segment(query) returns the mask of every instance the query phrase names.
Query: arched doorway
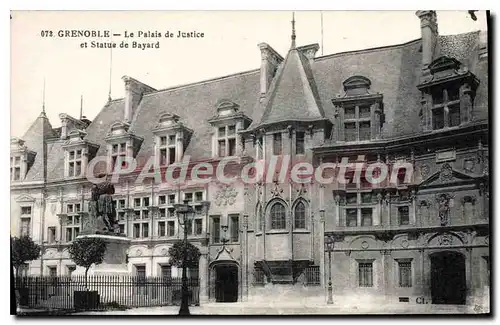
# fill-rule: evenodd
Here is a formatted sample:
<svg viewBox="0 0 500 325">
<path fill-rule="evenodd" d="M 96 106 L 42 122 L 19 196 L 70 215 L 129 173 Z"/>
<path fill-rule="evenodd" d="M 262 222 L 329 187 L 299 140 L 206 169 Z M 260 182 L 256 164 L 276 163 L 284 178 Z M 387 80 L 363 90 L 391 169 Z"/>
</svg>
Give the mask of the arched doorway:
<svg viewBox="0 0 500 325">
<path fill-rule="evenodd" d="M 463 254 L 457 252 L 447 251 L 437 252 L 430 255 L 431 263 L 431 288 L 432 304 L 466 304 L 466 282 L 465 259 Z"/>
<path fill-rule="evenodd" d="M 238 302 L 238 267 L 235 265 L 225 264 L 214 266 L 215 276 L 215 298 L 216 302 Z"/>
</svg>

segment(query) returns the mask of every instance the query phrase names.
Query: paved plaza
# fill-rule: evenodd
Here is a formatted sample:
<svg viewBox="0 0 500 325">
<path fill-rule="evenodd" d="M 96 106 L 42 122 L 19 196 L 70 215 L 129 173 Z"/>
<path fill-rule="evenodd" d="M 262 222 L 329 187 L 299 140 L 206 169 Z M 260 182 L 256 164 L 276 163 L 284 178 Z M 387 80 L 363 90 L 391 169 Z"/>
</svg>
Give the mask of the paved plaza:
<svg viewBox="0 0 500 325">
<path fill-rule="evenodd" d="M 394 314 L 415 314 L 419 315 L 426 314 L 476 314 L 488 312 L 485 310 L 469 306 L 457 305 L 418 305 L 413 304 L 391 305 L 368 305 L 356 307 L 352 306 L 330 305 L 326 305 L 308 306 L 296 304 L 265 305 L 261 304 L 236 303 L 213 303 L 195 307 L 190 307 L 191 314 L 194 315 L 326 315 L 333 315 Z M 75 313 L 74 315 L 100 315 L 104 316 L 111 315 L 178 315 L 179 306 L 165 306 L 163 307 L 135 308 L 122 311 L 103 311 Z"/>
</svg>

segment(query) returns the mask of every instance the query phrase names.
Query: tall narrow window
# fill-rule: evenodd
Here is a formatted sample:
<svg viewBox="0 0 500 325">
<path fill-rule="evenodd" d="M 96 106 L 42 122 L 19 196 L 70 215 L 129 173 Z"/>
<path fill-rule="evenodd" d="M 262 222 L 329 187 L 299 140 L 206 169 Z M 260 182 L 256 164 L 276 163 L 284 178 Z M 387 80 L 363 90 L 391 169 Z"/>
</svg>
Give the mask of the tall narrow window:
<svg viewBox="0 0 500 325">
<path fill-rule="evenodd" d="M 172 276 L 172 269 L 170 265 L 161 265 L 160 268 L 160 273 L 162 278 L 171 278 Z"/>
<path fill-rule="evenodd" d="M 282 134 L 280 133 L 274 133 L 273 136 L 273 155 L 281 155 L 282 153 Z"/>
<path fill-rule="evenodd" d="M 127 156 L 126 147 L 126 143 L 121 143 L 117 144 L 113 144 L 112 147 L 111 157 L 112 161 L 112 170 L 116 169 L 116 165 L 119 161 L 120 162 L 122 167 L 126 167 L 126 161 L 123 159 Z"/>
<path fill-rule="evenodd" d="M 21 218 L 21 228 L 20 235 L 23 236 L 30 236 L 31 222 L 31 218 L 29 217 L 23 217 L 25 218 Z"/>
<path fill-rule="evenodd" d="M 411 261 L 400 261 L 398 262 L 399 274 L 399 286 L 402 287 L 412 287 L 412 272 Z"/>
<path fill-rule="evenodd" d="M 168 221 L 167 226 L 167 236 L 171 237 L 175 235 L 175 221 Z"/>
<path fill-rule="evenodd" d="M 81 206 L 78 202 L 77 204 L 67 204 L 66 209 L 67 217 L 65 226 L 65 240 L 68 242 L 75 240 L 79 234 L 80 228 L 80 217 L 78 212 L 80 212 Z"/>
<path fill-rule="evenodd" d="M 372 226 L 372 208 L 362 208 L 361 210 L 362 226 Z"/>
<path fill-rule="evenodd" d="M 158 224 L 158 236 L 160 237 L 164 237 L 166 234 L 165 225 L 165 221 L 159 221 Z"/>
<path fill-rule="evenodd" d="M 356 227 L 357 225 L 357 209 L 346 209 L 346 214 L 347 226 L 350 227 Z"/>
<path fill-rule="evenodd" d="M 296 132 L 296 154 L 304 154 L 305 152 L 305 133 L 303 132 Z"/>
<path fill-rule="evenodd" d="M 71 177 L 77 177 L 81 176 L 82 168 L 81 170 L 82 164 L 82 151 L 83 150 L 80 149 L 76 150 L 72 150 L 68 152 L 68 176 Z"/>
<path fill-rule="evenodd" d="M 277 202 L 272 206 L 270 211 L 271 223 L 271 229 L 285 229 L 286 227 L 286 213 L 285 208 L 282 204 Z"/>
<path fill-rule="evenodd" d="M 159 137 L 160 139 L 159 143 L 160 163 L 161 166 L 169 165 L 175 163 L 176 159 L 176 135 L 169 135 L 167 136 L 163 136 Z"/>
<path fill-rule="evenodd" d="M 453 127 L 461 125 L 460 104 L 460 99 L 458 85 L 454 85 L 451 85 L 447 88 L 438 87 L 432 93 L 432 125 L 433 129 L 441 129 L 447 127 Z"/>
<path fill-rule="evenodd" d="M 203 219 L 199 218 L 200 219 L 195 219 L 194 230 L 194 234 L 197 235 L 201 235 L 202 233 L 202 223 Z"/>
<path fill-rule="evenodd" d="M 133 238 L 149 238 L 149 224 L 150 216 L 148 208 L 150 204 L 150 197 L 138 197 L 134 199 L 134 204 L 133 211 L 134 215 L 133 226 Z"/>
<path fill-rule="evenodd" d="M 217 142 L 218 146 L 218 157 L 232 156 L 236 155 L 236 125 L 229 125 L 223 126 L 218 128 L 217 136 L 218 136 Z"/>
<path fill-rule="evenodd" d="M 361 262 L 358 264 L 359 270 L 359 287 L 373 287 L 373 262 Z"/>
<path fill-rule="evenodd" d="M 402 207 L 398 207 L 399 223 L 401 225 L 409 225 L 409 207 L 407 206 L 400 206 Z"/>
<path fill-rule="evenodd" d="M 305 229 L 306 227 L 306 210 L 305 206 L 303 202 L 299 202 L 295 207 L 294 214 L 294 228 L 297 229 Z"/>
<path fill-rule="evenodd" d="M 56 227 L 48 227 L 48 240 L 49 244 L 55 243 L 56 241 Z"/>
<path fill-rule="evenodd" d="M 239 240 L 239 216 L 237 215 L 231 215 L 230 218 L 230 227 L 229 225 L 230 231 L 230 242 L 238 242 Z"/>
<path fill-rule="evenodd" d="M 21 157 L 19 156 L 14 156 L 16 157 L 11 157 L 10 163 L 11 163 L 10 169 L 11 177 L 11 181 L 19 181 L 21 178 Z"/>
<path fill-rule="evenodd" d="M 220 243 L 220 229 L 221 231 L 220 217 L 216 216 L 212 216 L 214 217 L 211 217 L 212 223 L 212 230 L 211 228 L 212 236 L 212 243 Z"/>
</svg>

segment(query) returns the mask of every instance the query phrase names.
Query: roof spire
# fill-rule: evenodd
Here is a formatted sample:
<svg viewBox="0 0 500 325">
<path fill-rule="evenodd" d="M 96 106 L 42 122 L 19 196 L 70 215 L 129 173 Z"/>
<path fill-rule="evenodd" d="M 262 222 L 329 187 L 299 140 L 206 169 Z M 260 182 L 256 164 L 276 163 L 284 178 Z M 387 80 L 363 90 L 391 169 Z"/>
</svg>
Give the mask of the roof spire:
<svg viewBox="0 0 500 325">
<path fill-rule="evenodd" d="M 45 78 L 44 76 L 43 82 L 43 86 L 42 103 L 42 114 L 45 115 Z"/>
<path fill-rule="evenodd" d="M 292 26 L 292 33 L 291 38 L 292 42 L 291 47 L 293 50 L 296 46 L 295 39 L 296 39 L 295 28 L 295 22 L 294 11 L 292 14 L 292 22 L 291 20 Z"/>
<path fill-rule="evenodd" d="M 80 120 L 82 119 L 83 115 L 83 95 L 81 95 L 80 110 Z"/>
<path fill-rule="evenodd" d="M 112 46 L 110 49 L 110 58 L 109 75 L 109 86 L 108 97 L 108 101 L 110 101 L 112 100 L 111 95 L 111 89 L 112 71 L 112 58 L 113 60 L 112 51 Z"/>
</svg>

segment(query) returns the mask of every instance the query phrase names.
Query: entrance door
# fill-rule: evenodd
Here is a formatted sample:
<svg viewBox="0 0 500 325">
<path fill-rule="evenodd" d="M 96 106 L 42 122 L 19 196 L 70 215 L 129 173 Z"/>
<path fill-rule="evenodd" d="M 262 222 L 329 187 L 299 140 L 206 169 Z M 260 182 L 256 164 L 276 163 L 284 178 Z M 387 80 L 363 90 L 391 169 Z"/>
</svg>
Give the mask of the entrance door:
<svg viewBox="0 0 500 325">
<path fill-rule="evenodd" d="M 465 263 L 465 258 L 461 253 L 455 252 L 439 252 L 431 255 L 431 284 L 432 304 L 466 304 L 466 286 Z"/>
<path fill-rule="evenodd" d="M 216 270 L 215 294 L 216 302 L 236 302 L 238 299 L 238 268 L 235 266 L 229 266 L 221 265 L 216 267 L 215 272 Z"/>
</svg>

